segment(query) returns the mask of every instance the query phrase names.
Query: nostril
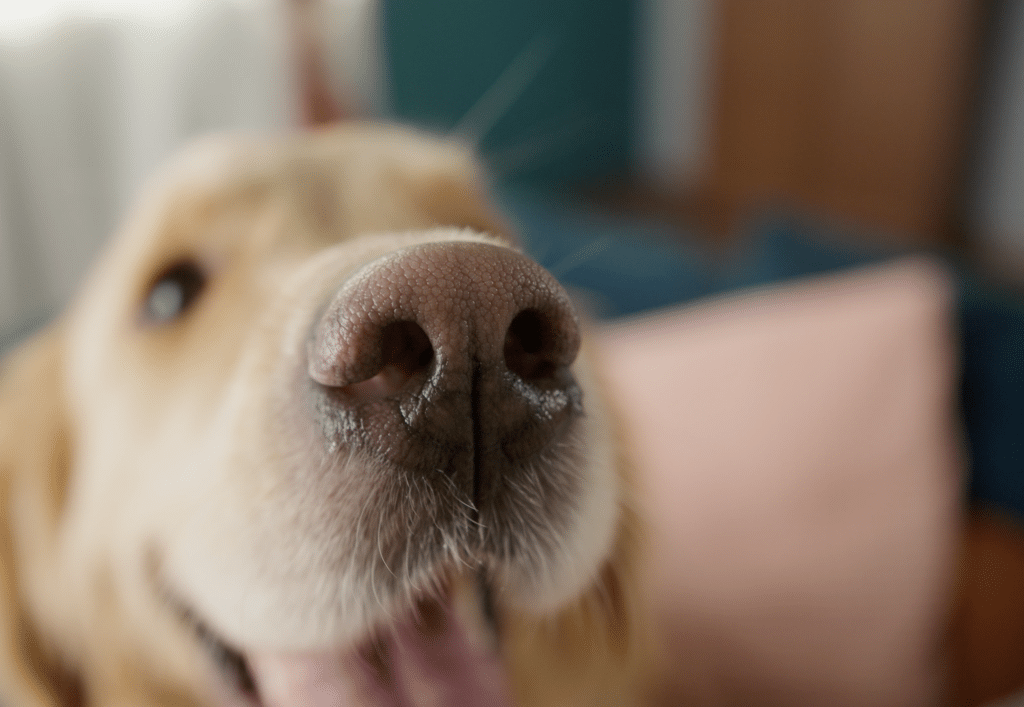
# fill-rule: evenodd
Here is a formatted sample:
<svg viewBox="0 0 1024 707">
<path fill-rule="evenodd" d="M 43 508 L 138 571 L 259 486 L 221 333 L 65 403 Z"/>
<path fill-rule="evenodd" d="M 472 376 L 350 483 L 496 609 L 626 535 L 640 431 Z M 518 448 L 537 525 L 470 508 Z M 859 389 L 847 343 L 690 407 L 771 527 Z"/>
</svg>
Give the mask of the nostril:
<svg viewBox="0 0 1024 707">
<path fill-rule="evenodd" d="M 526 381 L 535 382 L 552 377 L 559 365 L 558 359 L 561 348 L 557 340 L 557 327 L 539 311 L 534 309 L 527 309 L 516 315 L 510 324 L 505 337 L 504 348 L 505 363 L 508 369 Z"/>
<path fill-rule="evenodd" d="M 382 333 L 382 359 L 385 367 L 391 366 L 410 376 L 426 370 L 433 359 L 433 348 L 429 338 L 420 325 L 412 321 L 399 321 L 386 325 Z"/>
<path fill-rule="evenodd" d="M 380 339 L 381 361 L 382 365 L 379 371 L 367 379 L 344 386 L 341 390 L 354 397 L 364 399 L 380 398 L 395 394 L 403 389 L 411 379 L 422 376 L 427 372 L 434 357 L 434 351 L 428 336 L 418 324 L 412 321 L 400 321 L 390 323 L 383 328 Z"/>
</svg>

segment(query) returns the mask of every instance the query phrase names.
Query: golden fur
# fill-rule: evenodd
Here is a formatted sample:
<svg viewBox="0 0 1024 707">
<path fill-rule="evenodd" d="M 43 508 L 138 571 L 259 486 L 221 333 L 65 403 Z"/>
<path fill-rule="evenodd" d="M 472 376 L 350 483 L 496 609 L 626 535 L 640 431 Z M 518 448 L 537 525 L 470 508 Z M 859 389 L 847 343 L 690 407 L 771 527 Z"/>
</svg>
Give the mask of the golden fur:
<svg viewBox="0 0 1024 707">
<path fill-rule="evenodd" d="M 290 341 L 332 283 L 355 266 L 404 245 L 448 239 L 508 243 L 509 230 L 488 204 L 474 160 L 460 147 L 401 130 L 350 124 L 324 132 L 273 141 L 228 138 L 206 141 L 187 154 L 150 191 L 101 261 L 71 310 L 14 354 L 0 375 L 0 702 L 11 705 L 219 705 L 218 677 L 190 627 L 160 590 L 164 579 L 193 588 L 207 607 L 229 606 L 250 575 L 268 598 L 256 623 L 224 618 L 233 639 L 301 644 L 332 637 L 314 634 L 325 624 L 302 618 L 303 606 L 281 609 L 283 597 L 314 604 L 323 597 L 298 582 L 295 592 L 281 586 L 275 568 L 255 567 L 244 535 L 268 532 L 248 526 L 250 506 L 273 498 L 289 450 L 274 449 L 266 402 L 279 392 Z M 627 465 L 610 443 L 609 423 L 583 352 L 574 369 L 586 393 L 587 423 L 592 447 L 587 490 L 597 523 L 565 539 L 580 559 L 553 573 L 548 586 L 527 588 L 506 608 L 502 652 L 518 703 L 527 706 L 637 704 L 647 660 L 636 567 L 640 544 Z M 139 323 L 139 307 L 157 272 L 185 255 L 198 260 L 213 274 L 199 307 L 183 322 L 160 328 Z M 293 547 L 270 544 L 267 557 L 287 556 Z"/>
</svg>

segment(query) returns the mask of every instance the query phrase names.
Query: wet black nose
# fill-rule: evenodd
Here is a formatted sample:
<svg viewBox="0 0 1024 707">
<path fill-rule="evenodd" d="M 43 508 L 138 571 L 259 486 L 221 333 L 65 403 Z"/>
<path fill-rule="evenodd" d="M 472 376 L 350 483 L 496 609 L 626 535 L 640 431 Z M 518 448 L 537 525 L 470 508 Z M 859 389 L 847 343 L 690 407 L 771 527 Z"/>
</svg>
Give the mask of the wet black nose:
<svg viewBox="0 0 1024 707">
<path fill-rule="evenodd" d="M 441 472 L 480 503 L 498 491 L 516 467 L 553 455 L 581 411 L 580 391 L 569 369 L 581 346 L 578 322 L 565 290 L 543 268 L 513 250 L 481 243 L 444 242 L 410 247 L 377 260 L 356 273 L 334 295 L 314 329 L 308 351 L 308 375 L 321 391 L 317 414 L 331 442 L 392 465 L 429 474 Z"/>
</svg>

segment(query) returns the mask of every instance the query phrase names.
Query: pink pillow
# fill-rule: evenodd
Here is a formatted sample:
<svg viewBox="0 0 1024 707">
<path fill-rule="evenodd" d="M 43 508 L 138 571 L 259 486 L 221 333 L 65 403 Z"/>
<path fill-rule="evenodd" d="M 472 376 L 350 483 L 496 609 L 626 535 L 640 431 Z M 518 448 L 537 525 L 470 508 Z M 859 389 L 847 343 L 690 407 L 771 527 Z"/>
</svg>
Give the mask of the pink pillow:
<svg viewBox="0 0 1024 707">
<path fill-rule="evenodd" d="M 917 259 L 732 297 L 606 327 L 600 332 L 606 376 L 632 438 L 653 534 L 652 583 L 669 647 L 668 704 L 756 706 L 760 705 L 903 706 L 933 704 L 941 679 L 939 645 L 949 604 L 963 464 L 954 404 L 954 369 L 948 276 L 937 263 Z"/>
</svg>

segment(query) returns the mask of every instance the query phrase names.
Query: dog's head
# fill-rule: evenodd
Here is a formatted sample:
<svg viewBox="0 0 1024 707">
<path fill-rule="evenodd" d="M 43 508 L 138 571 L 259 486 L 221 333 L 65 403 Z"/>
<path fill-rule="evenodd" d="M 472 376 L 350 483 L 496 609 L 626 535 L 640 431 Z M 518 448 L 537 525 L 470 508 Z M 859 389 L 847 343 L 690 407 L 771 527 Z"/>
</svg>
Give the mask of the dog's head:
<svg viewBox="0 0 1024 707">
<path fill-rule="evenodd" d="M 479 605 L 482 624 L 496 627 L 498 657 L 515 662 L 508 642 L 526 620 L 551 621 L 590 592 L 620 601 L 606 571 L 621 541 L 624 484 L 601 407 L 580 351 L 580 325 L 565 293 L 547 272 L 514 249 L 505 225 L 490 211 L 471 155 L 451 144 L 396 129 L 349 125 L 326 132 L 276 141 L 219 140 L 198 145 L 159 182 L 98 265 L 78 302 L 61 322 L 13 362 L 1 401 L 6 427 L 0 451 L 11 554 L 6 603 L 17 606 L 0 633 L 30 625 L 45 656 L 52 652 L 81 677 L 88 695 L 157 689 L 209 697 L 208 682 L 220 682 L 224 699 L 235 702 L 303 700 L 310 670 L 365 663 L 379 682 L 392 680 L 402 655 L 420 657 L 404 628 L 440 616 L 445 643 L 459 644 L 456 626 Z M 463 666 L 471 674 L 491 648 L 470 637 Z M 0 676 L 51 664 L 13 646 L 23 665 Z M 330 669 L 313 681 L 332 690 Z M 339 683 L 361 671 L 338 668 Z"/>
</svg>

